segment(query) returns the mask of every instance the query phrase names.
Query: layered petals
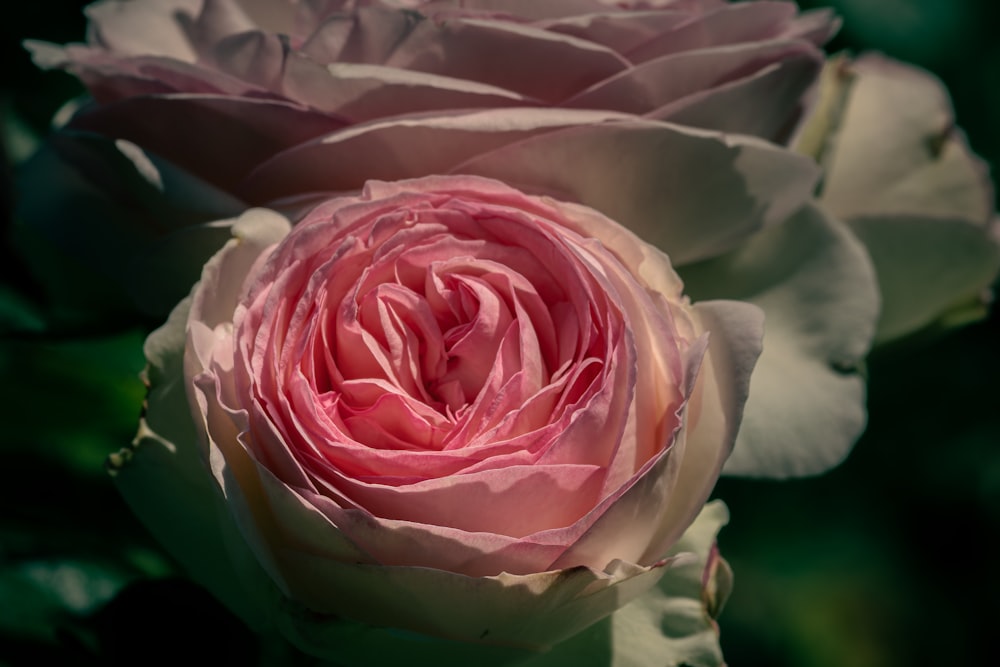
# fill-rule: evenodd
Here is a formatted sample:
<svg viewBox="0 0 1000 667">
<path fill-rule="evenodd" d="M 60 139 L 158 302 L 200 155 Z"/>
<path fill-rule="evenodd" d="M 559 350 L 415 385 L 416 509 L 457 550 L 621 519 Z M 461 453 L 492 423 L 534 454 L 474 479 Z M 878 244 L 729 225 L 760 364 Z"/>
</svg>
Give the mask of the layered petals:
<svg viewBox="0 0 1000 667">
<path fill-rule="evenodd" d="M 199 286 L 148 344 L 153 390 L 137 445 L 115 460 L 116 478 L 126 497 L 167 542 L 178 539 L 170 526 L 194 509 L 185 503 L 164 510 L 158 499 L 182 482 L 192 488 L 191 501 L 217 507 L 222 528 L 208 544 L 217 563 L 219 536 L 247 583 L 242 596 L 230 575 L 210 587 L 250 619 L 269 618 L 304 648 L 359 622 L 450 640 L 500 646 L 520 659 L 569 639 L 648 591 L 691 557 L 669 554 L 700 511 L 732 447 L 762 333 L 760 312 L 747 304 L 711 301 L 691 307 L 666 256 L 590 208 L 522 194 L 496 181 L 464 176 L 368 184 L 360 195 L 329 200 L 313 209 L 289 234 L 287 221 L 271 211 L 253 209 L 230 224 L 234 238 L 206 265 Z M 198 573 L 189 544 L 175 553 Z M 284 600 L 276 613 L 265 600 L 270 594 Z M 193 419 L 180 417 L 182 391 Z M 163 460 L 162 477 L 146 462 Z"/>
<path fill-rule="evenodd" d="M 523 3 L 367 2 L 363 3 L 315 2 L 261 3 L 232 0 L 178 0 L 169 2 L 104 0 L 88 8 L 90 27 L 87 43 L 62 47 L 32 40 L 26 43 L 40 67 L 68 69 L 84 82 L 99 105 L 80 126 L 134 142 L 219 183 L 236 184 L 241 169 L 263 157 L 237 153 L 228 165 L 180 159 L 164 149 L 203 146 L 202 139 L 230 136 L 219 116 L 239 121 L 241 136 L 232 146 L 261 147 L 273 153 L 329 131 L 321 117 L 336 126 L 412 114 L 528 107 L 618 111 L 710 129 L 748 133 L 775 140 L 784 138 L 803 110 L 803 99 L 822 63 L 820 48 L 838 26 L 828 11 L 800 14 L 792 2 L 672 2 L 659 6 L 561 2 L 542 9 Z M 183 100 L 187 142 L 148 131 L 169 129 L 179 112 L 177 99 Z M 247 125 L 263 137 L 247 143 Z M 286 117 L 279 125 L 268 120 L 276 113 Z M 145 126 L 133 129 L 129 117 Z"/>
</svg>

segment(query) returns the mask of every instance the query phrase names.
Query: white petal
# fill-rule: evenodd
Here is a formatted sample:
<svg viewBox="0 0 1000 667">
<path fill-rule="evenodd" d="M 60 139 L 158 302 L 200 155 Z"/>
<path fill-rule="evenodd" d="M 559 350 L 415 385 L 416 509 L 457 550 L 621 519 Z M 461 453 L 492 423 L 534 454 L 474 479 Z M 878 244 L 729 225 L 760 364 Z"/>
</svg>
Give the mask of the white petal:
<svg viewBox="0 0 1000 667">
<path fill-rule="evenodd" d="M 849 224 L 872 255 L 882 295 L 883 310 L 876 339 L 882 343 L 926 327 L 954 308 L 977 302 L 985 311 L 986 291 L 1000 269 L 1000 249 L 993 228 L 993 193 L 986 166 L 971 152 L 962 133 L 955 128 L 952 108 L 945 87 L 929 73 L 871 54 L 847 65 L 835 62 L 828 67 L 839 75 L 826 78 L 828 92 L 849 78 L 842 111 L 828 126 L 821 157 L 828 170 L 820 200 L 826 208 Z"/>
<path fill-rule="evenodd" d="M 962 217 L 985 224 L 992 214 L 992 196 L 984 166 L 970 151 L 960 132 L 955 131 L 953 114 L 946 90 L 938 80 L 921 70 L 871 54 L 849 65 L 853 78 L 846 107 L 824 161 L 826 169 L 822 197 L 824 206 L 843 221 L 859 216 L 913 214 L 924 216 Z"/>
<path fill-rule="evenodd" d="M 844 226 L 815 207 L 807 207 L 784 223 L 768 229 L 728 256 L 679 270 L 693 298 L 733 298 L 753 302 L 765 311 L 764 348 L 754 372 L 737 444 L 724 470 L 729 474 L 781 477 L 819 473 L 837 464 L 847 453 L 865 426 L 864 380 L 858 372 L 872 340 L 878 309 L 878 295 L 871 263 L 863 247 Z"/>
<path fill-rule="evenodd" d="M 850 221 L 851 228 L 866 247 L 875 265 L 883 306 L 875 342 L 881 343 L 915 331 L 931 324 L 954 308 L 977 304 L 982 317 L 990 300 L 989 287 L 1000 271 L 1000 245 L 989 229 L 966 220 L 904 215 L 857 217 Z"/>
<path fill-rule="evenodd" d="M 722 502 L 708 504 L 671 553 L 677 557 L 667 568 L 659 584 L 603 620 L 572 636 L 543 653 L 524 648 L 449 641 L 397 629 L 369 626 L 340 619 L 315 617 L 289 606 L 283 609 L 281 624 L 294 643 L 313 655 L 333 655 L 347 667 L 375 664 L 472 664 L 488 666 L 517 665 L 524 667 L 560 667 L 564 665 L 581 665 L 607 667 L 646 667 L 655 656 L 656 664 L 671 665 L 689 664 L 693 667 L 717 667 L 723 664 L 717 629 L 711 617 L 718 604 L 706 605 L 705 577 L 707 563 L 714 559 L 713 546 L 717 532 L 728 520 L 728 512 Z"/>
<path fill-rule="evenodd" d="M 754 231 L 785 218 L 809 198 L 819 174 L 810 160 L 749 137 L 731 136 L 652 121 L 624 120 L 545 133 L 473 158 L 451 170 L 455 173 L 470 173 L 496 178 L 525 190 L 550 194 L 558 198 L 573 200 L 592 206 L 665 252 L 677 266 L 729 251 Z"/>
</svg>

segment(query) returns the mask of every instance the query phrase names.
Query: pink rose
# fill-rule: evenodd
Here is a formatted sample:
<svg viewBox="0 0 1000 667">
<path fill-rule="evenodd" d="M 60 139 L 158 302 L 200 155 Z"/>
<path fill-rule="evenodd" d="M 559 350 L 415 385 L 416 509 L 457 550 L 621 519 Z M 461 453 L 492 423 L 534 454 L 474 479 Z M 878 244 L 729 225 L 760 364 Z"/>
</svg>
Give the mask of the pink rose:
<svg viewBox="0 0 1000 667">
<path fill-rule="evenodd" d="M 731 3 L 720 0 L 663 0 L 656 2 L 490 2 L 309 0 L 262 3 L 245 0 L 103 0 L 86 8 L 90 22 L 87 43 L 64 46 L 28 42 L 40 66 L 64 68 L 80 77 L 97 103 L 74 118 L 70 127 L 130 141 L 258 204 L 254 191 L 240 186 L 254 167 L 281 150 L 352 125 L 429 113 L 437 115 L 491 109 L 591 109 L 775 139 L 788 136 L 802 110 L 801 98 L 823 65 L 820 47 L 837 28 L 829 10 L 800 14 L 794 2 Z"/>
<path fill-rule="evenodd" d="M 657 581 L 686 558 L 666 557 L 702 509 L 733 444 L 752 367 L 760 349 L 762 317 L 758 308 L 737 302 L 689 303 L 667 257 L 591 208 L 523 194 L 498 182 L 472 177 L 432 177 L 399 183 L 370 182 L 359 196 L 331 199 L 314 208 L 293 230 L 275 213 L 253 208 L 233 224 L 234 238 L 209 262 L 191 296 L 147 342 L 152 388 L 140 437 L 119 463 L 116 480 L 132 507 L 196 577 L 250 618 L 268 615 L 295 642 L 318 655 L 341 655 L 321 638 L 345 619 L 452 640 L 535 652 L 565 640 L 644 594 L 656 596 Z M 649 650 L 642 642 L 615 651 Z"/>
<path fill-rule="evenodd" d="M 38 276 L 65 302 L 80 304 L 81 315 L 139 312 L 161 319 L 191 285 L 226 233 L 210 221 L 233 217 L 248 205 L 273 205 L 273 199 L 316 190 L 341 193 L 358 189 L 369 179 L 392 180 L 444 173 L 487 173 L 468 163 L 476 158 L 508 160 L 492 153 L 528 140 L 562 141 L 564 135 L 609 122 L 661 122 L 783 139 L 802 113 L 802 97 L 823 64 L 821 45 L 837 26 L 828 11 L 800 13 L 792 2 L 729 3 L 716 0 L 628 3 L 575 0 L 568 2 L 381 2 L 206 0 L 107 0 L 90 5 L 87 43 L 62 46 L 33 41 L 26 43 L 40 67 L 65 69 L 79 76 L 93 96 L 25 169 L 28 181 L 47 183 L 43 189 L 25 188 L 19 217 L 27 222 L 27 233 L 54 247 L 56 257 L 35 259 L 53 266 Z M 59 268 L 84 248 L 86 273 L 62 277 Z M 608 163 L 607 148 L 592 148 L 592 161 Z M 32 238 L 29 247 L 35 256 L 47 247 Z M 514 184 L 537 192 L 540 185 L 527 180 Z M 619 220 L 621 213 L 583 200 Z M 577 198 L 573 190 L 560 190 L 560 199 Z"/>
</svg>

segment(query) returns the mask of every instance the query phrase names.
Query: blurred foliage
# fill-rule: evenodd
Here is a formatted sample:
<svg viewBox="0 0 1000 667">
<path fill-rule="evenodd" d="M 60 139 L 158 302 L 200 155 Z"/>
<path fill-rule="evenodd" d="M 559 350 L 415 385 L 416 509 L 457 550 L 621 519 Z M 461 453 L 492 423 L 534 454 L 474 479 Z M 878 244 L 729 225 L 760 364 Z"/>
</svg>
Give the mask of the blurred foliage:
<svg viewBox="0 0 1000 667">
<path fill-rule="evenodd" d="M 936 341 L 878 353 L 870 362 L 869 428 L 846 462 L 824 477 L 783 482 L 723 479 L 715 492 L 731 506 L 732 522 L 720 535 L 720 546 L 737 575 L 733 597 L 721 617 L 723 648 L 732 666 L 800 667 L 950 665 L 986 665 L 994 651 L 992 635 L 1000 589 L 995 556 L 1000 539 L 1000 419 L 997 409 L 997 380 L 1000 376 L 1000 312 L 988 320 Z"/>
<path fill-rule="evenodd" d="M 991 319 L 935 339 L 912 341 L 878 353 L 870 362 L 870 428 L 845 464 L 821 478 L 781 482 L 723 479 L 715 494 L 728 502 L 733 517 L 719 541 L 737 576 L 734 593 L 720 620 L 723 647 L 733 667 L 875 667 L 988 664 L 994 653 L 991 639 L 1000 584 L 994 568 L 1000 535 L 1000 418 L 997 387 L 1000 369 L 1000 313 Z M 183 580 L 118 499 L 103 471 L 103 457 L 130 441 L 141 405 L 142 331 L 60 340 L 44 332 L 35 288 L 7 244 L 0 244 L 0 321 L 23 332 L 20 339 L 0 339 L 0 458 L 0 666 L 51 664 L 91 665 L 182 662 L 196 647 L 201 657 L 237 664 L 253 662 L 260 652 L 249 632 L 201 590 Z M 1000 163 L 1000 42 L 995 37 L 1000 5 L 992 0 L 807 0 L 802 6 L 833 6 L 846 22 L 831 51 L 876 49 L 931 69 L 947 83 L 972 146 L 994 166 Z M 18 42 L 27 37 L 63 42 L 81 39 L 85 28 L 79 0 L 16 3 L 0 26 L 0 58 L 5 65 L 0 100 L 1 144 L 8 158 L 0 175 L 0 233 L 9 234 L 12 193 L 8 165 L 31 152 L 61 104 L 80 93 L 79 84 L 66 74 L 37 72 Z"/>
<path fill-rule="evenodd" d="M 732 521 L 720 536 L 720 546 L 736 573 L 734 593 L 720 620 L 724 653 L 733 667 L 910 667 L 914 665 L 979 665 L 994 662 L 993 632 L 1000 587 L 995 555 L 1000 542 L 1000 312 L 996 307 L 991 318 L 959 331 L 904 342 L 874 355 L 869 364 L 869 426 L 845 464 L 820 478 L 779 482 L 723 479 L 715 491 L 731 507 Z M 1000 45 L 994 33 L 1000 19 L 1000 4 L 987 0 L 805 0 L 802 7 L 832 6 L 845 22 L 829 51 L 877 50 L 928 69 L 940 77 L 950 89 L 959 125 L 964 129 L 974 150 L 996 171 L 1000 161 L 1000 86 Z"/>
</svg>

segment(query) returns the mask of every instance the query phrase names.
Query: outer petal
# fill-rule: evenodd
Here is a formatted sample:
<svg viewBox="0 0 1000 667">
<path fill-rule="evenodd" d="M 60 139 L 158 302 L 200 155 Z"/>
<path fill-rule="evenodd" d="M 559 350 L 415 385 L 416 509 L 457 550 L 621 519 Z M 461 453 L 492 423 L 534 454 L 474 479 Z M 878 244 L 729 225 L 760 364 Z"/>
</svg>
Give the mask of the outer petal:
<svg viewBox="0 0 1000 667">
<path fill-rule="evenodd" d="M 599 0 L 553 0 L 543 3 L 532 0 L 465 0 L 462 5 L 466 9 L 488 12 L 506 13 L 532 21 L 539 21 L 600 11 L 606 9 L 606 5 Z"/>
<path fill-rule="evenodd" d="M 249 586 L 234 562 L 226 536 L 236 534 L 236 526 L 226 509 L 219 490 L 199 455 L 196 434 L 188 406 L 181 368 L 184 352 L 184 331 L 191 300 L 186 298 L 175 309 L 166 323 L 146 340 L 145 351 L 149 363 L 145 376 L 150 388 L 146 403 L 146 412 L 131 447 L 109 457 L 108 466 L 116 487 L 132 510 L 165 548 L 198 581 L 254 628 L 261 628 L 266 622 L 262 604 L 268 594 L 265 586 Z"/>
<path fill-rule="evenodd" d="M 781 221 L 810 198 L 820 172 L 809 159 L 752 138 L 728 136 L 609 112 L 548 109 L 504 109 L 399 117 L 348 128 L 281 153 L 257 168 L 240 190 L 260 203 L 308 191 L 339 191 L 359 189 L 368 178 L 396 180 L 436 173 L 473 174 L 496 178 L 523 190 L 580 202 L 597 209 L 668 253 L 675 264 L 689 263 L 729 250 L 762 226 Z"/>
<path fill-rule="evenodd" d="M 558 103 L 579 90 L 625 70 L 629 65 L 628 61 L 612 50 L 585 40 L 512 22 L 465 19 L 441 20 L 426 19 L 415 24 L 413 30 L 400 42 L 392 45 L 392 49 L 383 62 L 372 62 L 416 71 L 478 81 L 550 103 Z M 497 67 L 496 54 L 504 54 L 502 67 Z"/>
<path fill-rule="evenodd" d="M 728 596 L 728 566 L 719 558 L 714 545 L 717 532 L 728 520 L 728 510 L 719 500 L 705 506 L 695 521 L 670 551 L 670 555 L 680 555 L 685 560 L 670 567 L 656 587 L 603 621 L 553 648 L 550 652 L 525 663 L 525 667 L 554 667 L 571 664 L 592 667 L 644 667 L 650 664 L 650 656 L 656 656 L 658 665 L 702 667 L 717 667 L 725 664 L 718 641 L 718 628 L 713 620 Z"/>
<path fill-rule="evenodd" d="M 476 578 L 433 568 L 379 565 L 344 556 L 342 547 L 331 553 L 319 548 L 319 539 L 309 536 L 307 514 L 316 512 L 312 507 L 285 505 L 281 507 L 282 524 L 266 537 L 270 553 L 283 575 L 281 582 L 290 598 L 305 604 L 312 612 L 382 626 L 404 628 L 437 637 L 540 649 L 562 640 L 606 616 L 655 585 L 668 563 L 661 561 L 648 568 L 614 560 L 602 572 L 581 567 L 521 575 L 503 574 Z M 253 529 L 259 530 L 269 524 L 267 514 L 255 515 Z M 245 533 L 251 545 L 260 536 Z"/>
<path fill-rule="evenodd" d="M 608 47 L 619 53 L 629 53 L 647 42 L 662 39 L 668 39 L 671 31 L 690 21 L 690 16 L 682 11 L 664 11 L 652 9 L 624 11 L 614 11 L 614 8 L 603 5 L 579 12 L 568 13 L 563 16 L 539 20 L 534 24 L 547 30 L 572 35 Z"/>
<path fill-rule="evenodd" d="M 534 135 L 567 127 L 600 123 L 629 116 L 614 112 L 517 108 L 402 116 L 356 125 L 292 148 L 269 159 L 251 173 L 241 189 L 252 194 L 260 202 L 311 191 L 347 191 L 359 189 L 369 180 L 399 180 L 438 173 L 445 173 L 476 155 Z"/>
<path fill-rule="evenodd" d="M 632 62 L 640 62 L 665 54 L 725 44 L 765 40 L 782 36 L 789 30 L 789 23 L 796 17 L 797 9 L 794 3 L 761 0 L 751 3 L 737 3 L 729 2 L 713 7 L 702 16 L 695 15 L 694 19 L 683 23 L 667 37 L 652 39 L 626 54 Z"/>
<path fill-rule="evenodd" d="M 1000 249 L 992 232 L 993 195 L 985 165 L 972 154 L 962 134 L 955 128 L 952 110 L 943 84 L 925 72 L 870 54 L 846 67 L 852 79 L 838 122 L 827 136 L 822 159 L 828 171 L 820 200 L 829 211 L 847 221 L 872 254 L 884 303 L 877 336 L 879 343 L 902 336 L 929 324 L 959 303 L 979 300 L 1000 269 Z M 844 64 L 830 65 L 843 73 Z M 834 78 L 827 88 L 838 84 Z"/>
<path fill-rule="evenodd" d="M 811 44 L 798 40 L 770 40 L 676 53 L 642 63 L 620 75 L 587 89 L 564 104 L 571 107 L 613 109 L 635 113 L 662 120 L 671 120 L 696 127 L 772 137 L 789 128 L 799 112 L 802 95 L 813 82 L 823 63 L 823 53 Z"/>
<path fill-rule="evenodd" d="M 883 305 L 875 343 L 883 343 L 918 330 L 955 311 L 961 313 L 959 322 L 983 317 L 992 298 L 990 287 L 1000 271 L 1000 239 L 990 232 L 1000 226 L 995 220 L 987 227 L 969 223 L 969 219 L 923 216 L 857 216 L 850 221 L 851 228 L 867 249 L 874 263 Z"/>
<path fill-rule="evenodd" d="M 452 169 L 453 173 L 471 173 L 495 178 L 530 192 L 541 192 L 589 205 L 632 230 L 637 235 L 668 253 L 677 266 L 711 257 L 731 249 L 757 229 L 784 219 L 809 198 L 819 173 L 812 162 L 752 138 L 724 135 L 651 121 L 625 120 L 547 133 L 479 155 Z"/>
<path fill-rule="evenodd" d="M 489 665 L 517 664 L 526 667 L 554 667 L 571 664 L 589 667 L 644 667 L 652 656 L 657 656 L 657 664 L 711 667 L 723 664 L 717 632 L 711 617 L 719 602 L 709 599 L 706 587 L 715 536 L 727 519 L 727 512 L 720 502 L 706 507 L 669 555 L 677 558 L 667 565 L 658 585 L 610 616 L 543 653 L 512 646 L 488 646 L 435 639 L 424 635 L 364 625 L 340 619 L 319 617 L 286 606 L 280 622 L 291 640 L 310 654 L 332 656 L 344 665 L 381 664 L 444 664 L 450 662 Z"/>
<path fill-rule="evenodd" d="M 867 55 L 848 65 L 852 78 L 846 107 L 833 137 L 828 138 L 832 145 L 824 160 L 826 171 L 822 196 L 823 204 L 840 219 L 849 220 L 857 216 L 915 214 L 930 216 L 963 217 L 981 224 L 989 220 L 992 213 L 992 196 L 985 167 L 970 151 L 962 135 L 955 129 L 953 113 L 946 91 L 938 80 L 921 70 L 875 55 Z"/>
<path fill-rule="evenodd" d="M 231 191 L 253 166 L 281 150 L 341 127 L 344 123 L 338 119 L 283 101 L 204 94 L 170 94 L 150 97 L 135 97 L 81 112 L 71 122 L 72 127 L 131 141 L 202 177 L 210 183 Z M 183 117 L 184 123 L 175 122 Z"/>
<path fill-rule="evenodd" d="M 783 224 L 767 229 L 734 253 L 680 270 L 689 294 L 696 299 L 726 297 L 748 301 L 762 307 L 766 317 L 764 349 L 753 375 L 736 447 L 724 470 L 730 474 L 782 477 L 820 473 L 841 461 L 865 426 L 864 381 L 859 371 L 872 339 L 878 311 L 878 293 L 870 261 L 862 246 L 844 226 L 815 207 L 807 207 Z"/>
<path fill-rule="evenodd" d="M 709 333 L 709 348 L 699 373 L 687 414 L 687 434 L 676 485 L 668 500 L 668 510 L 661 521 L 661 528 L 651 547 L 651 552 L 660 549 L 680 538 L 677 526 L 688 525 L 698 513 L 707 499 L 715 480 L 732 451 L 741 422 L 753 371 L 760 355 L 765 323 L 763 315 L 757 307 L 741 302 L 708 301 L 695 304 L 695 313 L 700 329 Z"/>
<path fill-rule="evenodd" d="M 530 99 L 503 89 L 471 81 L 380 66 L 348 63 L 334 63 L 323 65 L 296 54 L 287 61 L 284 72 L 283 91 L 293 99 L 310 107 L 358 122 L 400 114 L 452 109 L 495 108 L 532 105 Z"/>
<path fill-rule="evenodd" d="M 820 68 L 819 64 L 811 55 L 799 55 L 770 65 L 748 76 L 690 96 L 647 114 L 651 117 L 687 125 L 726 132 L 748 134 L 783 143 L 801 114 L 803 94 L 813 83 Z"/>
<path fill-rule="evenodd" d="M 638 482 L 621 497 L 555 565 L 579 559 L 579 553 L 588 554 L 588 559 L 610 558 L 612 552 L 630 554 L 629 534 L 621 527 L 632 525 L 658 526 L 652 538 L 644 537 L 645 551 L 636 557 L 636 562 L 653 562 L 674 543 L 703 507 L 735 440 L 754 364 L 759 354 L 763 328 L 762 313 L 756 307 L 736 302 L 705 302 L 697 306 L 699 332 L 709 332 L 709 347 L 699 369 L 691 369 L 690 377 L 696 378 L 694 386 L 686 388 L 691 394 L 687 411 L 685 433 L 676 439 L 668 455 L 653 463 Z"/>
<path fill-rule="evenodd" d="M 144 376 L 149 387 L 143 418 L 132 447 L 110 457 L 109 466 L 119 491 L 143 523 L 179 562 L 203 585 L 253 626 L 260 627 L 266 620 L 261 606 L 270 587 L 245 545 L 240 541 L 236 524 L 200 450 L 198 433 L 191 416 L 184 372 L 187 330 L 193 298 L 186 298 L 175 308 L 167 322 L 149 336 L 143 349 L 149 362 Z M 212 272 L 225 262 L 246 272 L 266 246 L 288 231 L 288 224 L 270 211 L 250 210 L 231 224 L 235 238 L 206 265 L 205 271 Z M 223 288 L 236 292 L 241 285 L 228 283 Z"/>
</svg>

